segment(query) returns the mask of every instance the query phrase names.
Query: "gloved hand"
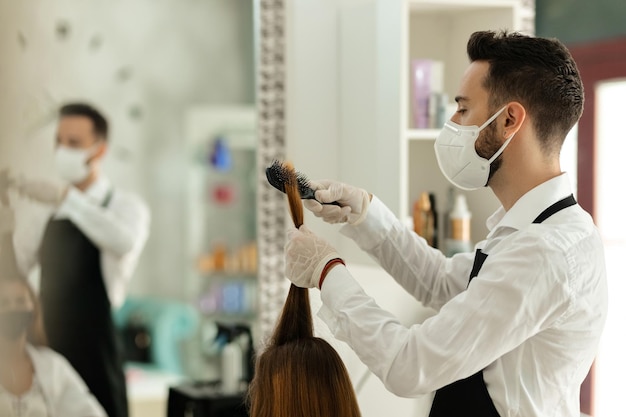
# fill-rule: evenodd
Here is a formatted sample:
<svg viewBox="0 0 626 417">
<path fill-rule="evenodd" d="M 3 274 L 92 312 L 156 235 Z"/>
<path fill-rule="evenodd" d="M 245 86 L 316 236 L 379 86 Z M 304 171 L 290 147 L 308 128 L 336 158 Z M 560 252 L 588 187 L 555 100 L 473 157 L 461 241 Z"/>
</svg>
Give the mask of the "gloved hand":
<svg viewBox="0 0 626 417">
<path fill-rule="evenodd" d="M 0 201 L 6 204 L 8 199 L 7 194 L 8 191 L 13 182 L 10 173 L 8 169 L 0 170 Z"/>
<path fill-rule="evenodd" d="M 348 222 L 349 224 L 356 225 L 365 219 L 367 210 L 370 202 L 370 195 L 366 190 L 339 182 L 327 180 L 310 181 L 310 187 L 316 191 L 315 194 L 316 200 L 303 200 L 303 205 L 312 212 L 315 216 L 320 218 L 329 223 L 341 223 Z M 332 202 L 338 202 L 342 207 L 334 205 L 319 203 L 330 203 Z"/>
<path fill-rule="evenodd" d="M 0 235 L 7 233 L 13 233 L 15 225 L 15 222 L 13 210 L 9 207 L 5 206 L 4 207 L 0 206 Z"/>
<path fill-rule="evenodd" d="M 329 261 L 340 257 L 334 248 L 327 242 L 310 231 L 307 227 L 303 225 L 298 229 L 292 228 L 287 233 L 287 242 L 285 246 L 285 254 L 286 276 L 297 286 L 303 288 L 319 288 L 319 283 L 322 271 Z"/>
<path fill-rule="evenodd" d="M 14 179 L 14 186 L 20 194 L 44 204 L 51 205 L 55 207 L 61 204 L 66 197 L 69 186 L 64 184 L 47 179 L 31 179 L 19 176 Z"/>
</svg>

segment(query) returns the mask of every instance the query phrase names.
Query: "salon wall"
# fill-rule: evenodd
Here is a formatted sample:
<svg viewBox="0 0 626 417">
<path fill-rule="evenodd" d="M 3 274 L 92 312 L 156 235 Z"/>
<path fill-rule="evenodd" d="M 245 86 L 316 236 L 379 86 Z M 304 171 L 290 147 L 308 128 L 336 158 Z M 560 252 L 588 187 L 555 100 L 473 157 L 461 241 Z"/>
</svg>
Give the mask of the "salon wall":
<svg viewBox="0 0 626 417">
<path fill-rule="evenodd" d="M 587 42 L 609 39 L 626 35 L 626 27 L 623 22 L 626 17 L 626 2 L 622 0 L 569 0 L 565 2 L 561 0 L 536 0 L 536 32 L 538 36 L 549 36 L 556 37 L 568 45 Z"/>
<path fill-rule="evenodd" d="M 88 100 L 104 110 L 112 125 L 111 145 L 104 172 L 119 186 L 136 192 L 146 200 L 152 211 L 151 235 L 131 287 L 131 293 L 182 297 L 181 275 L 186 261 L 183 230 L 185 166 L 188 159 L 183 150 L 182 116 L 186 108 L 199 104 L 254 104 L 253 9 L 251 0 L 108 0 L 0 0 L 0 166 L 27 173 L 50 175 L 56 110 L 59 103 L 73 99 Z"/>
</svg>

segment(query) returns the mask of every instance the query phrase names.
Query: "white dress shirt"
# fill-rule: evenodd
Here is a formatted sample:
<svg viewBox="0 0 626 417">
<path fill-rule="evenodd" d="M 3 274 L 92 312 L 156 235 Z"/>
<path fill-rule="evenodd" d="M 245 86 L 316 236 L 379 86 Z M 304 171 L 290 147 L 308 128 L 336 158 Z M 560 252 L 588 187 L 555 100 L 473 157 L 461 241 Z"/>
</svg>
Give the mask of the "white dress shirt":
<svg viewBox="0 0 626 417">
<path fill-rule="evenodd" d="M 531 223 L 542 211 L 571 193 L 567 175 L 563 174 L 540 185 L 520 198 L 508 212 L 501 208 L 488 219 L 489 236 L 475 246 L 489 255 L 477 276 L 467 287 L 474 254 L 460 254 L 447 258 L 406 227 L 374 196 L 365 221 L 357 226 L 345 225 L 341 232 L 350 237 L 367 252 L 408 292 L 425 305 L 438 310 L 436 315 L 409 328 L 402 326 L 394 316 L 378 307 L 342 265 L 332 268 L 324 282 L 321 293 L 323 304 L 318 314 L 337 338 L 348 343 L 392 393 L 408 397 L 428 393 L 483 370 L 485 383 L 500 416 L 548 417 L 579 416 L 579 390 L 595 356 L 607 311 L 607 286 L 602 240 L 590 216 L 578 205 L 563 209 L 540 224 Z"/>
<path fill-rule="evenodd" d="M 49 415 L 43 392 L 36 378 L 33 378 L 32 384 L 29 390 L 21 396 L 17 396 L 7 391 L 0 385 L 0 415 L 4 417 L 48 417 Z"/>
<path fill-rule="evenodd" d="M 127 285 L 134 272 L 149 233 L 150 212 L 144 202 L 137 196 L 113 186 L 107 178 L 100 176 L 88 189 L 82 192 L 75 188 L 70 188 L 64 201 L 55 211 L 32 202 L 21 201 L 17 203 L 14 242 L 18 266 L 24 275 L 29 275 L 31 271 L 38 263 L 38 253 L 46 226 L 51 216 L 55 219 L 68 219 L 83 232 L 100 251 L 102 272 L 109 299 L 113 307 L 119 307 L 125 299 Z M 102 206 L 111 190 L 112 194 L 107 208 Z"/>
<path fill-rule="evenodd" d="M 106 417 L 106 413 L 95 398 L 89 391 L 84 382 L 65 358 L 50 349 L 43 347 L 35 347 L 28 345 L 27 350 L 33 364 L 34 370 L 33 384 L 27 393 L 19 397 L 12 394 L 0 387 L 0 416 L 6 417 Z"/>
</svg>

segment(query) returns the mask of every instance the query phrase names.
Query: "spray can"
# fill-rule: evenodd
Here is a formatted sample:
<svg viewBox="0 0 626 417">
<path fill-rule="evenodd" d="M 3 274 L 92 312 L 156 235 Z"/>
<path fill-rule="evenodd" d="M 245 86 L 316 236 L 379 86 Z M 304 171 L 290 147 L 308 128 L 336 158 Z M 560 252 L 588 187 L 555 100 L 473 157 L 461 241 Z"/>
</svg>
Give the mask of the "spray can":
<svg viewBox="0 0 626 417">
<path fill-rule="evenodd" d="M 222 393 L 226 394 L 233 394 L 238 393 L 240 389 L 243 371 L 242 351 L 238 343 L 234 339 L 233 335 L 230 335 L 228 343 L 222 348 L 221 363 Z"/>
<path fill-rule="evenodd" d="M 454 206 L 449 216 L 450 237 L 446 241 L 446 255 L 451 256 L 457 253 L 466 252 L 470 252 L 473 250 L 470 233 L 471 217 L 471 212 L 469 211 L 465 195 L 461 194 L 456 195 Z"/>
</svg>

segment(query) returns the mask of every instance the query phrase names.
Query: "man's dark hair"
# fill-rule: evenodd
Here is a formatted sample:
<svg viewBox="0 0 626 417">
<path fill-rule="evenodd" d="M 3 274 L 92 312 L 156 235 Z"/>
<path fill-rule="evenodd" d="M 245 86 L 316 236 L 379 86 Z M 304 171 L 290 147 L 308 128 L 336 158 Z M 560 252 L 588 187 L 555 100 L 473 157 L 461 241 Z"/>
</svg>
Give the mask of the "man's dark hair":
<svg viewBox="0 0 626 417">
<path fill-rule="evenodd" d="M 490 64 L 488 73 L 484 81 L 484 86 L 490 93 L 490 105 L 492 112 L 509 101 L 517 101 L 521 103 L 532 118 L 537 135 L 544 149 L 549 152 L 559 152 L 566 135 L 581 116 L 584 102 L 584 92 L 577 66 L 567 48 L 559 40 L 527 36 L 519 33 L 481 31 L 472 34 L 467 45 L 467 53 L 470 61 L 486 61 Z"/>
<path fill-rule="evenodd" d="M 106 141 L 108 137 L 108 123 L 106 119 L 102 114 L 102 113 L 89 104 L 81 103 L 70 103 L 61 107 L 59 114 L 60 117 L 69 116 L 81 116 L 89 118 L 92 122 L 95 134 Z"/>
</svg>

